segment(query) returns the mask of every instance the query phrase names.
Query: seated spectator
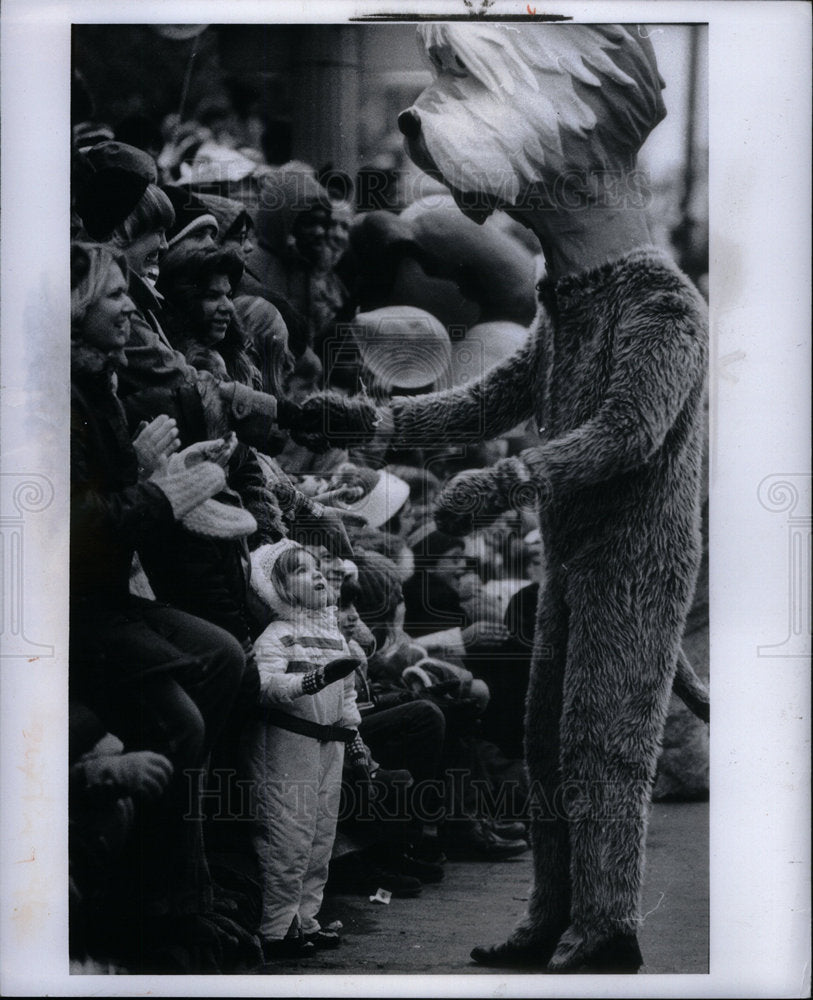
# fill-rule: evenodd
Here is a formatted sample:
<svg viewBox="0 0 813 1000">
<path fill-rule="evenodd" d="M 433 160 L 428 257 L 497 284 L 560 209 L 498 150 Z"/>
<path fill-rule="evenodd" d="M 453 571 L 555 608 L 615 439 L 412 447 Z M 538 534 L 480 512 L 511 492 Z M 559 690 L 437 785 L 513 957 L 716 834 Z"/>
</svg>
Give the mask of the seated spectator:
<svg viewBox="0 0 813 1000">
<path fill-rule="evenodd" d="M 98 937 L 98 923 L 103 920 L 111 878 L 132 832 L 136 807 L 158 798 L 166 791 L 173 773 L 173 766 L 165 756 L 148 750 L 125 753 L 122 741 L 109 733 L 96 715 L 82 702 L 71 701 L 69 705 L 69 817 L 70 953 L 72 958 L 86 958 Z"/>
<path fill-rule="evenodd" d="M 219 380 L 239 382 L 252 388 L 261 388 L 262 376 L 249 357 L 248 345 L 236 316 L 233 298 L 243 273 L 243 263 L 235 251 L 212 248 L 189 250 L 164 260 L 157 287 L 165 299 L 164 317 L 166 330 L 171 342 L 197 369 L 209 371 Z"/>
<path fill-rule="evenodd" d="M 379 818 L 379 845 L 369 854 L 387 873 L 415 878 L 422 882 L 441 881 L 443 869 L 419 859 L 426 850 L 424 828 L 428 824 L 434 825 L 442 819 L 442 783 L 439 779 L 445 724 L 443 712 L 430 701 L 418 698 L 409 691 L 376 694 L 367 675 L 367 653 L 372 652 L 375 642 L 355 607 L 355 602 L 363 593 L 357 582 L 347 580 L 342 584 L 339 600 L 339 625 L 353 653 L 360 661 L 356 674 L 357 703 L 361 712 L 360 734 L 376 760 L 395 775 L 406 770 L 414 780 L 410 787 L 379 783 L 373 814 Z M 382 887 L 387 888 L 393 881 L 378 870 L 375 876 Z M 396 876 L 395 885 L 401 887 L 401 883 Z"/>
<path fill-rule="evenodd" d="M 204 857 L 200 823 L 195 818 L 199 793 L 194 779 L 227 720 L 246 665 L 240 643 L 218 627 L 168 606 L 129 595 L 129 575 L 134 552 L 150 534 L 184 518 L 224 486 L 224 470 L 210 460 L 169 472 L 167 459 L 177 448 L 177 428 L 164 417 L 144 427 L 132 443 L 116 393 L 114 375 L 122 361 L 134 305 L 127 295 L 126 259 L 101 246 L 75 244 L 71 251 L 71 380 L 71 696 L 96 713 L 105 728 L 119 737 L 126 751 L 153 751 L 169 759 L 174 773 L 166 792 L 139 816 L 127 863 L 118 873 L 116 901 L 120 911 L 109 926 L 119 934 L 114 943 L 142 971 L 200 971 L 221 967 L 213 949 L 220 949 L 221 961 L 233 962 L 237 956 L 222 957 L 225 933 L 240 947 L 247 943 L 243 931 L 235 938 L 231 922 L 212 910 L 212 887 Z"/>
<path fill-rule="evenodd" d="M 490 827 L 487 816 L 481 815 L 480 790 L 489 785 L 489 777 L 480 765 L 475 743 L 479 719 L 488 704 L 489 693 L 486 685 L 460 666 L 426 656 L 426 651 L 403 631 L 405 609 L 399 577 L 395 566 L 383 556 L 357 550 L 354 559 L 358 569 L 357 611 L 376 641 L 376 652 L 368 658 L 370 690 L 380 704 L 408 702 L 416 698 L 430 701 L 442 710 L 446 724 L 442 764 L 446 784 L 445 841 L 449 850 L 493 858 L 509 857 L 528 849 L 518 830 L 521 839 L 511 840 Z"/>
</svg>

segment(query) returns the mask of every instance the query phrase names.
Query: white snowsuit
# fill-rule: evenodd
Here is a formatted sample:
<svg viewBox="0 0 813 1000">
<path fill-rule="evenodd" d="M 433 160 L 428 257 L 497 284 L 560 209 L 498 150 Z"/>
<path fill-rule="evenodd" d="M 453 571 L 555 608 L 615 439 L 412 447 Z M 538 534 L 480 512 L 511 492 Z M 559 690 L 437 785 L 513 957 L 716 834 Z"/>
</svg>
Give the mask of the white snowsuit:
<svg viewBox="0 0 813 1000">
<path fill-rule="evenodd" d="M 253 723 L 249 738 L 249 751 L 258 822 L 254 839 L 263 879 L 263 913 L 260 931 L 265 940 L 282 940 L 297 915 L 305 935 L 321 929 L 316 917 L 320 909 L 336 830 L 345 746 L 341 741 L 322 742 L 310 736 L 290 732 L 269 722 Z M 261 704 L 316 723 L 357 729 L 359 721 L 353 675 L 333 683 L 313 695 L 303 694 L 303 675 L 335 659 L 350 656 L 350 651 L 338 628 L 335 606 L 320 610 L 291 610 L 288 620 L 272 622 L 254 645 L 261 681 Z"/>
</svg>

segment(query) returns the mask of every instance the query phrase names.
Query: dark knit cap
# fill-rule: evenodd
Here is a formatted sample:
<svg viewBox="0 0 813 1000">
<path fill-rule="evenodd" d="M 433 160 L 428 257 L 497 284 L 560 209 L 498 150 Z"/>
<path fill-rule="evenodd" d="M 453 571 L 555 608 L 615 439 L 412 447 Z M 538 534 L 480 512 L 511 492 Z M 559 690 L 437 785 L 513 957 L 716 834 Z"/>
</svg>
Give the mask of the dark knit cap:
<svg viewBox="0 0 813 1000">
<path fill-rule="evenodd" d="M 89 236 L 96 241 L 105 242 L 115 229 L 129 216 L 143 195 L 149 183 L 143 176 L 118 168 L 108 168 L 86 175 L 77 194 L 75 207 Z"/>
<path fill-rule="evenodd" d="M 218 229 L 218 221 L 205 204 L 193 193 L 187 188 L 170 185 L 166 185 L 162 189 L 171 201 L 175 214 L 175 222 L 166 232 L 167 243 L 170 247 L 184 238 L 197 229 L 210 225 L 217 233 Z"/>
<path fill-rule="evenodd" d="M 357 549 L 353 560 L 358 568 L 358 589 L 356 608 L 363 621 L 371 628 L 390 622 L 398 605 L 404 599 L 397 567 L 391 560 L 375 552 Z"/>
<path fill-rule="evenodd" d="M 148 184 L 157 182 L 157 169 L 155 161 L 148 153 L 134 146 L 121 142 L 111 140 L 96 144 L 84 153 L 86 160 L 95 172 L 111 169 L 121 170 L 144 178 Z"/>
<path fill-rule="evenodd" d="M 143 151 L 121 142 L 104 141 L 79 154 L 81 169 L 74 175 L 81 178 L 76 196 L 75 207 L 89 236 L 97 241 L 106 241 L 116 227 L 126 219 L 136 206 L 150 183 L 154 183 L 158 177 L 154 159 Z"/>
</svg>

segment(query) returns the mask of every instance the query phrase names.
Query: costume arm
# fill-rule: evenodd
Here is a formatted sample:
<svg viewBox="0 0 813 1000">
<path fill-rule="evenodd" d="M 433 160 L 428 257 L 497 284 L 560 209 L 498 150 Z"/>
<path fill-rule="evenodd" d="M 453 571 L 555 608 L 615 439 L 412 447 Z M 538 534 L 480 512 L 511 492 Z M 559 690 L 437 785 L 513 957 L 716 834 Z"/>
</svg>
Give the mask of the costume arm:
<svg viewBox="0 0 813 1000">
<path fill-rule="evenodd" d="M 539 369 L 539 337 L 544 330 L 534 332 L 525 346 L 510 358 L 483 376 L 474 384 L 418 397 L 395 397 L 391 402 L 392 434 L 390 442 L 393 446 L 438 444 L 485 440 L 499 436 L 533 414 L 536 400 L 534 389 L 541 376 Z"/>
<path fill-rule="evenodd" d="M 691 393 L 701 388 L 705 377 L 707 352 L 705 325 L 688 312 L 682 296 L 665 294 L 630 313 L 620 324 L 616 339 L 614 370 L 603 403 L 595 416 L 573 431 L 522 453 L 523 460 L 532 473 L 535 485 L 542 488 L 542 501 L 547 493 L 557 497 L 645 465 L 663 445 L 670 431 L 681 418 L 681 413 Z"/>
</svg>

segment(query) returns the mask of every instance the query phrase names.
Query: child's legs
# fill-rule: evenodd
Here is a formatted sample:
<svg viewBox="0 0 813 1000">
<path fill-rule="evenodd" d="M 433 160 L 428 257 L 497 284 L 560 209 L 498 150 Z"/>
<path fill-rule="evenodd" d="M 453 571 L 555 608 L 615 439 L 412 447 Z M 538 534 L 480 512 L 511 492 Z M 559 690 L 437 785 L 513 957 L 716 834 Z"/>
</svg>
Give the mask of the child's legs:
<svg viewBox="0 0 813 1000">
<path fill-rule="evenodd" d="M 344 750 L 344 745 L 335 741 L 320 745 L 321 766 L 318 799 L 318 812 L 309 863 L 303 879 L 299 914 L 303 932 L 308 935 L 321 929 L 316 917 L 321 907 L 335 835 L 337 818 L 340 805 L 340 796 Z"/>
<path fill-rule="evenodd" d="M 260 827 L 255 840 L 263 884 L 263 913 L 260 929 L 261 936 L 267 940 L 282 940 L 299 910 L 303 887 L 303 880 L 308 868 L 318 818 L 319 756 L 320 745 L 312 738 L 265 726 L 264 758 L 266 767 L 257 779 L 258 820 Z"/>
</svg>

